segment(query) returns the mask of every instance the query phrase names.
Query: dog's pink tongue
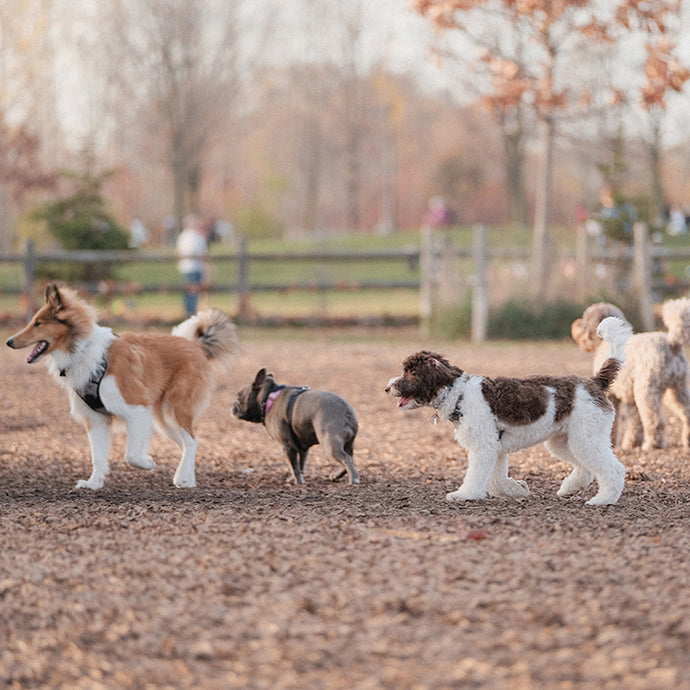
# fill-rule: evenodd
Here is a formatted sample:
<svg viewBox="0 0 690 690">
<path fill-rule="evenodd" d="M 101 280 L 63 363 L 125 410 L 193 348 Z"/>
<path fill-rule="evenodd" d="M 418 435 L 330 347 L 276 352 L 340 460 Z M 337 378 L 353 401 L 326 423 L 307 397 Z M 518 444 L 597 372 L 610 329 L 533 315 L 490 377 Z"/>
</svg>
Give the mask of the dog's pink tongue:
<svg viewBox="0 0 690 690">
<path fill-rule="evenodd" d="M 40 356 L 47 346 L 47 344 L 45 341 L 41 341 L 36 345 L 32 351 L 28 356 L 26 360 L 28 364 L 32 363 Z"/>
<path fill-rule="evenodd" d="M 399 408 L 403 407 L 411 401 L 413 399 L 410 397 L 401 397 L 398 402 L 397 407 Z"/>
</svg>

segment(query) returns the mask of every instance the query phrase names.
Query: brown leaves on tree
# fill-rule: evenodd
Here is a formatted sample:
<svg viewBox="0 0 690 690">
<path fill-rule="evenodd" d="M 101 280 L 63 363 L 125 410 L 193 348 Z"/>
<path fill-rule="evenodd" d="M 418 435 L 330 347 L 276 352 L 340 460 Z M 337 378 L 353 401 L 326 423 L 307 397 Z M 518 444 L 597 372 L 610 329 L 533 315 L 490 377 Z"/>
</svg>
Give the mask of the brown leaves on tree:
<svg viewBox="0 0 690 690">
<path fill-rule="evenodd" d="M 51 187 L 55 182 L 55 175 L 42 170 L 39 160 L 40 141 L 37 137 L 29 133 L 26 127 L 22 126 L 12 129 L 3 125 L 0 117 L 0 183 L 5 183 L 10 185 L 14 199 L 19 201 L 27 191 L 33 188 L 44 188 Z"/>
<path fill-rule="evenodd" d="M 417 12 L 428 18 L 437 30 L 457 29 L 464 30 L 467 13 L 474 10 L 503 10 L 517 28 L 517 19 L 528 19 L 531 26 L 536 28 L 553 63 L 557 50 L 550 33 L 558 23 L 560 32 L 577 33 L 595 42 L 613 42 L 624 33 L 641 32 L 649 37 L 644 73 L 647 80 L 641 91 L 640 100 L 642 105 L 648 108 L 654 105 L 664 106 L 667 90 L 680 91 L 690 76 L 689 72 L 675 53 L 676 45 L 668 37 L 669 28 L 680 16 L 680 2 L 676 0 L 620 0 L 613 13 L 589 0 L 416 0 L 413 5 Z M 484 101 L 491 100 L 493 107 L 506 108 L 516 106 L 527 92 L 533 93 L 535 106 L 539 109 L 561 109 L 567 105 L 567 90 L 553 91 L 549 74 L 552 68 L 543 62 L 539 69 L 543 76 L 529 81 L 523 76 L 523 69 L 504 56 L 493 53 L 483 60 L 491 64 L 493 93 L 484 97 Z M 590 15 L 588 22 L 574 21 L 573 10 L 588 11 Z M 578 96 L 578 104 L 586 103 L 588 99 Z"/>
</svg>

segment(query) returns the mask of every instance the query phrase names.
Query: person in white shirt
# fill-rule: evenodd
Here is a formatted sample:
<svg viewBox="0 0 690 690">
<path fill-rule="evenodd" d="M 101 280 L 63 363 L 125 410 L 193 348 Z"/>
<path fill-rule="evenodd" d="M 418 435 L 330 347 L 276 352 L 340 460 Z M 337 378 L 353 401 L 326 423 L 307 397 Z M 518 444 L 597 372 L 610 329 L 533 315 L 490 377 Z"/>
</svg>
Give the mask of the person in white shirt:
<svg viewBox="0 0 690 690">
<path fill-rule="evenodd" d="M 205 258 L 208 254 L 208 244 L 201 220 L 198 216 L 190 215 L 185 218 L 184 228 L 177 240 L 178 268 L 183 278 L 185 284 L 184 297 L 184 306 L 188 316 L 196 314 L 200 287 L 203 281 L 207 263 Z"/>
</svg>

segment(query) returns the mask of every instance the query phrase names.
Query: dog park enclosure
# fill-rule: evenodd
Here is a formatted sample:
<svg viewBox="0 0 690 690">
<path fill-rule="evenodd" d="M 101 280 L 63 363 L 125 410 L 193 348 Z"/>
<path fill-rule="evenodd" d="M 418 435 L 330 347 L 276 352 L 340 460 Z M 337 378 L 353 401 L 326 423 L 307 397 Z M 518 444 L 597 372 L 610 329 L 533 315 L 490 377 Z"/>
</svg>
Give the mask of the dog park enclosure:
<svg viewBox="0 0 690 690">
<path fill-rule="evenodd" d="M 114 437 L 109 480 L 100 492 L 76 491 L 73 484 L 89 472 L 88 444 L 83 428 L 69 417 L 69 403 L 42 365 L 27 366 L 21 353 L 0 349 L 0 384 L 5 392 L 0 419 L 0 534 L 4 563 L 0 583 L 0 682 L 4 687 L 103 688 L 123 687 L 332 689 L 477 688 L 561 690 L 568 687 L 673 690 L 690 686 L 690 590 L 687 565 L 690 462 L 679 444 L 679 429 L 670 424 L 668 450 L 619 454 L 627 469 L 626 487 L 619 503 L 602 509 L 583 506 L 591 492 L 560 500 L 555 493 L 568 468 L 537 447 L 511 455 L 511 475 L 528 482 L 532 494 L 523 500 L 489 499 L 466 505 L 446 503 L 443 496 L 460 485 L 467 465 L 449 424 L 431 424 L 429 409 L 403 414 L 383 389 L 389 377 L 399 374 L 401 359 L 426 345 L 468 371 L 503 376 L 555 373 L 588 375 L 592 358 L 572 343 L 447 343 L 396 330 L 368 340 L 313 331 L 285 339 L 239 331 L 244 350 L 236 371 L 221 383 L 200 423 L 196 490 L 176 490 L 170 482 L 178 457 L 175 445 L 156 436 L 151 449 L 158 466 L 149 473 L 125 466 L 123 436 Z M 327 481 L 333 465 L 314 448 L 301 489 L 285 482 L 290 466 L 262 427 L 232 420 L 228 411 L 238 389 L 250 382 L 260 366 L 269 366 L 282 382 L 336 391 L 354 405 L 361 424 L 353 457 L 363 482 L 357 487 Z"/>
<path fill-rule="evenodd" d="M 388 313 L 385 306 L 374 318 L 382 322 L 430 322 L 443 310 L 466 300 L 470 301 L 472 337 L 476 342 L 485 339 L 490 306 L 521 295 L 529 299 L 530 249 L 498 246 L 500 242 L 490 241 L 492 231 L 483 226 L 474 226 L 470 246 L 459 247 L 442 231 L 422 231 L 417 245 L 392 250 L 358 251 L 329 250 L 277 252 L 251 252 L 243 240 L 233 252 L 220 251 L 210 256 L 215 278 L 203 288 L 213 295 L 226 295 L 236 299 L 236 317 L 242 322 L 257 317 L 252 305 L 259 295 L 276 294 L 286 298 L 296 294 L 318 296 L 312 322 L 329 319 L 328 299 L 331 295 L 352 296 L 353 305 L 365 294 L 408 294 L 403 314 Z M 650 242 L 645 224 L 637 223 L 634 230 L 634 243 L 629 247 L 593 249 L 584 229 L 578 227 L 575 251 L 551 251 L 551 284 L 554 295 L 585 301 L 593 292 L 632 295 L 645 330 L 654 327 L 653 303 L 688 288 L 687 280 L 664 282 L 658 274 L 658 266 L 669 261 L 690 260 L 690 248 L 666 248 Z M 13 277 L 4 279 L 0 294 L 21 297 L 27 313 L 41 288 L 37 274 L 42 266 L 74 263 L 125 266 L 153 267 L 174 265 L 176 258 L 168 251 L 37 251 L 30 242 L 22 254 L 0 255 L 0 264 L 12 268 Z M 110 298 L 182 292 L 182 287 L 176 275 L 166 283 L 150 279 L 130 281 L 109 280 L 86 286 L 88 292 Z M 268 316 L 280 321 L 280 313 Z"/>
</svg>

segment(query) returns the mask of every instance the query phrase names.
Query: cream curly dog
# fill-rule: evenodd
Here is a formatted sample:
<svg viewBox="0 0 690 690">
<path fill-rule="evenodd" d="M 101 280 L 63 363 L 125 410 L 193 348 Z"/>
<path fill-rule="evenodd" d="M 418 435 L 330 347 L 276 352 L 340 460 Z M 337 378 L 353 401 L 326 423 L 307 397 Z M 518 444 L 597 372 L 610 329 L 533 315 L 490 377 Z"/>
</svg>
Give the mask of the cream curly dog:
<svg viewBox="0 0 690 690">
<path fill-rule="evenodd" d="M 633 335 L 627 345 L 625 365 L 609 390 L 609 396 L 617 410 L 617 417 L 614 441 L 620 448 L 629 449 L 641 445 L 644 450 L 665 447 L 665 423 L 662 411 L 662 397 L 682 421 L 682 443 L 685 448 L 690 447 L 690 369 L 683 347 L 690 342 L 690 299 L 682 298 L 665 302 L 662 307 L 662 319 L 668 331 L 646 332 Z M 601 302 L 588 306 L 581 318 L 573 322 L 571 329 L 572 336 L 582 350 L 595 353 L 592 370 L 596 371 L 607 356 L 608 346 L 595 332 L 599 324 L 605 317 L 625 318 L 621 310 L 613 304 Z"/>
</svg>

